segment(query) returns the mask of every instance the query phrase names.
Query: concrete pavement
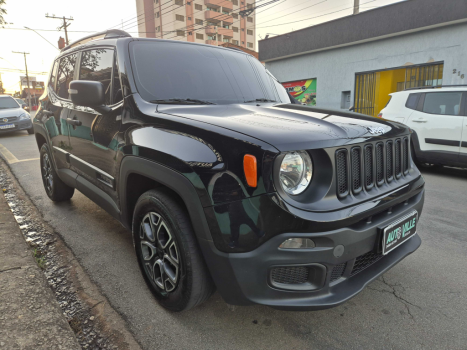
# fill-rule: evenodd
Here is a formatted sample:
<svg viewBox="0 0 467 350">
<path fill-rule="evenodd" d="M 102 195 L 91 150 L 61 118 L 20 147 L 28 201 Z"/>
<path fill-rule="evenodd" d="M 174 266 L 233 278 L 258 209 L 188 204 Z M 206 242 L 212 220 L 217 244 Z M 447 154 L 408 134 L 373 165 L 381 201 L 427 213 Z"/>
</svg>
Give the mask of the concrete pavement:
<svg viewBox="0 0 467 350">
<path fill-rule="evenodd" d="M 99 287 L 115 310 L 123 316 L 130 330 L 144 349 L 163 347 L 169 349 L 366 349 L 465 349 L 467 342 L 467 292 L 467 270 L 465 266 L 465 253 L 467 249 L 467 220 L 465 198 L 467 191 L 467 171 L 457 169 L 423 170 L 426 181 L 426 200 L 418 230 L 423 241 L 421 248 L 372 284 L 356 297 L 345 304 L 336 308 L 317 312 L 283 312 L 260 306 L 244 307 L 230 307 L 216 294 L 204 304 L 186 313 L 175 314 L 167 312 L 159 306 L 146 287 L 137 265 L 130 234 L 116 221 L 91 201 L 77 191 L 70 202 L 55 204 L 48 199 L 42 187 L 38 160 L 21 161 L 39 157 L 34 137 L 17 134 L 0 135 L 0 144 L 7 148 L 19 161 L 10 164 L 13 174 L 47 221 L 64 240 L 90 277 Z"/>
<path fill-rule="evenodd" d="M 36 263 L 33 252 L 24 239 L 16 221 L 2 193 L 0 193 L 0 349 L 80 349 L 78 342 L 48 284 L 43 272 Z"/>
</svg>

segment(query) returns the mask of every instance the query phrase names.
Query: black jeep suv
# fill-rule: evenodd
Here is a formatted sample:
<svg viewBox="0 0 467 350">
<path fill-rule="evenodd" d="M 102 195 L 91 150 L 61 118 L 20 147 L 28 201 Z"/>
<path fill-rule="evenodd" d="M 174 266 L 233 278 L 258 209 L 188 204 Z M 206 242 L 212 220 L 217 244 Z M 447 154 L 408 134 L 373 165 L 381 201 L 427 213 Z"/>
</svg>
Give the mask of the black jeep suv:
<svg viewBox="0 0 467 350">
<path fill-rule="evenodd" d="M 149 288 L 164 307 L 176 311 L 189 309 L 206 300 L 216 288 L 227 303 L 238 305 L 261 304 L 283 309 L 312 310 L 333 307 L 353 297 L 368 284 L 418 248 L 421 241 L 415 230 L 424 202 L 424 180 L 410 158 L 410 129 L 404 125 L 349 112 L 326 110 L 293 104 L 282 85 L 252 56 L 233 49 L 176 41 L 133 38 L 123 31 L 112 30 L 78 41 L 63 49 L 53 64 L 46 89 L 34 121 L 44 187 L 52 201 L 70 200 L 76 188 L 95 202 L 132 232 L 138 263 Z"/>
</svg>

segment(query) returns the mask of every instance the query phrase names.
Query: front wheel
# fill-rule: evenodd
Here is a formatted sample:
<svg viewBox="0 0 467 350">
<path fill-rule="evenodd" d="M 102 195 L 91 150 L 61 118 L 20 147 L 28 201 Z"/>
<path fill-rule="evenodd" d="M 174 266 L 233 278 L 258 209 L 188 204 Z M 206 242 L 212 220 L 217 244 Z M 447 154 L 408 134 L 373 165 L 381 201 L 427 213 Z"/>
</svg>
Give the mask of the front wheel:
<svg viewBox="0 0 467 350">
<path fill-rule="evenodd" d="M 172 311 L 183 311 L 192 308 L 208 299 L 214 290 L 214 286 L 202 256 L 188 215 L 184 205 L 177 200 L 171 192 L 165 189 L 158 189 L 145 192 L 138 200 L 135 207 L 132 226 L 134 244 L 139 266 L 146 282 L 151 291 L 162 306 Z"/>
<path fill-rule="evenodd" d="M 74 188 L 67 185 L 59 178 L 53 166 L 52 161 L 51 154 L 47 145 L 48 144 L 43 144 L 40 150 L 40 160 L 41 172 L 44 188 L 49 198 L 53 201 L 58 202 L 68 200 L 73 196 L 74 192 Z"/>
</svg>

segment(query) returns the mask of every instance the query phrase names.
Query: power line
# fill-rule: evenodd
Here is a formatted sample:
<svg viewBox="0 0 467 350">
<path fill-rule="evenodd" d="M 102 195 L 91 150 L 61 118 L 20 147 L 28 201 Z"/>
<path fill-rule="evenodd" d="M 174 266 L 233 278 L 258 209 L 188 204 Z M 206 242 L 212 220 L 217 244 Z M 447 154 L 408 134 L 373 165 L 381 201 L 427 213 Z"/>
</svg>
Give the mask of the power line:
<svg viewBox="0 0 467 350">
<path fill-rule="evenodd" d="M 290 24 L 295 24 L 295 23 L 309 20 L 325 16 L 336 13 L 344 11 L 349 9 L 353 9 L 354 8 L 353 6 L 351 7 L 345 8 L 341 10 L 331 12 L 321 15 L 304 19 L 298 20 L 291 22 L 284 23 L 273 25 L 268 26 L 256 27 L 257 28 L 264 28 L 275 27 Z M 372 0 L 361 4 L 365 4 L 377 1 L 378 0 Z"/>
<path fill-rule="evenodd" d="M 68 35 L 67 28 L 72 24 L 67 22 L 68 21 L 72 21 L 73 19 L 73 17 L 67 18 L 65 16 L 61 17 L 57 17 L 54 15 L 50 16 L 47 14 L 44 16 L 47 18 L 54 19 L 58 19 L 63 20 L 63 22 L 62 26 L 59 27 L 58 30 L 64 29 L 66 45 L 69 45 Z"/>
<path fill-rule="evenodd" d="M 324 0 L 317 3 L 298 10 L 281 16 L 271 19 L 260 23 L 266 23 L 275 20 L 279 18 L 282 18 L 303 10 L 316 6 L 327 1 L 328 0 Z"/>
</svg>

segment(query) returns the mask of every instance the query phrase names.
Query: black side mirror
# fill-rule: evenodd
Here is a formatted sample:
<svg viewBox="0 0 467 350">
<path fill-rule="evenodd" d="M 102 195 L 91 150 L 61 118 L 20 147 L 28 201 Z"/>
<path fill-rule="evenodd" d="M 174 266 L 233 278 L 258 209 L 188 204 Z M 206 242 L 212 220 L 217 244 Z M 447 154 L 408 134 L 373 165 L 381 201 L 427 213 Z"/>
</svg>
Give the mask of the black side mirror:
<svg viewBox="0 0 467 350">
<path fill-rule="evenodd" d="M 349 111 L 354 111 L 355 110 L 354 106 L 351 106 L 349 109 Z"/>
<path fill-rule="evenodd" d="M 111 109 L 105 105 L 105 90 L 103 85 L 101 82 L 93 81 L 79 80 L 75 80 L 70 82 L 68 91 L 70 95 L 71 100 L 73 104 L 81 106 L 90 107 L 100 113 L 108 113 Z"/>
</svg>

